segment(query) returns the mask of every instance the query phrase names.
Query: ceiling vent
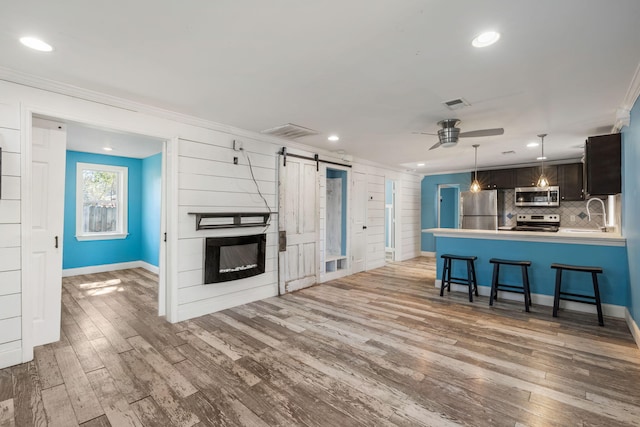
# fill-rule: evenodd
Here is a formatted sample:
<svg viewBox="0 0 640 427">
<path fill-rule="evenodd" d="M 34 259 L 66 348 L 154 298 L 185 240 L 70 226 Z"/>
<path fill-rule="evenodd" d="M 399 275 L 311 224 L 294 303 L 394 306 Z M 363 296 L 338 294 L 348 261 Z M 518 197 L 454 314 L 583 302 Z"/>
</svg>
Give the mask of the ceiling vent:
<svg viewBox="0 0 640 427">
<path fill-rule="evenodd" d="M 269 129 L 265 130 L 264 129 L 261 133 L 288 139 L 295 139 L 307 136 L 316 135 L 320 132 L 297 125 L 289 123 L 286 124 Z"/>
<path fill-rule="evenodd" d="M 457 98 L 459 99 L 455 99 L 443 102 L 442 104 L 446 106 L 448 109 L 453 110 L 458 110 L 471 105 L 470 103 L 463 98 Z"/>
</svg>

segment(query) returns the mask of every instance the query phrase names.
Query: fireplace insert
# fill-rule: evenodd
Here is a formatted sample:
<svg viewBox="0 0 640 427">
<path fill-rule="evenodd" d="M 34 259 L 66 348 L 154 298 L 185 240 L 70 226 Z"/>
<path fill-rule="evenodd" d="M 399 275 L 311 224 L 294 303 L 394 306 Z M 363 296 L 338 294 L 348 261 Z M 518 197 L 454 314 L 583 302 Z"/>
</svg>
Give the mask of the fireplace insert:
<svg viewBox="0 0 640 427">
<path fill-rule="evenodd" d="M 204 280 L 204 284 L 208 284 L 236 280 L 253 276 L 264 273 L 265 267 L 266 234 L 245 236 L 206 238 L 205 245 Z"/>
</svg>

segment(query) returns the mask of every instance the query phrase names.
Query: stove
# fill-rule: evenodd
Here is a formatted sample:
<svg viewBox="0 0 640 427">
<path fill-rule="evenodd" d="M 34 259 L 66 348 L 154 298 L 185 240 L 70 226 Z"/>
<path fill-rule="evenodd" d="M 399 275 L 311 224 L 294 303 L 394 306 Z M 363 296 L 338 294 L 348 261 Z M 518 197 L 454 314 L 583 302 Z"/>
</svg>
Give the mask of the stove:
<svg viewBox="0 0 640 427">
<path fill-rule="evenodd" d="M 556 214 L 545 214 L 541 215 L 535 214 L 517 214 L 517 225 L 512 230 L 517 231 L 551 232 L 556 232 L 559 230 L 560 222 L 560 216 Z"/>
</svg>

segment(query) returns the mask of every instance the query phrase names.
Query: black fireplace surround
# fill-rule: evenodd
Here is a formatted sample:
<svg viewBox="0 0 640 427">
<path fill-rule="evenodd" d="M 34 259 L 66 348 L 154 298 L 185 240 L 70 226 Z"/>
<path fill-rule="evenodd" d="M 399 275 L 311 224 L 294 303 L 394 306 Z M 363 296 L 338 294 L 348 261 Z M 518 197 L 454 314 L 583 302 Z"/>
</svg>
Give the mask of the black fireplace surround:
<svg viewBox="0 0 640 427">
<path fill-rule="evenodd" d="M 265 260 L 266 234 L 245 236 L 206 238 L 205 245 L 204 280 L 204 284 L 208 284 L 236 280 L 261 274 L 265 272 Z"/>
</svg>

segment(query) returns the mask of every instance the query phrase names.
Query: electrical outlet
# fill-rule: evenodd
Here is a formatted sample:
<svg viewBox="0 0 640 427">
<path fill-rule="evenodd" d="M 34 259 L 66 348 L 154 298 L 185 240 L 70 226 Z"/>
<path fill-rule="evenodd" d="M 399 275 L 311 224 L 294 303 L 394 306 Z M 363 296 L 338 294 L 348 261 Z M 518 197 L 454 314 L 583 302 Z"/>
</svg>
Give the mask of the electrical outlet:
<svg viewBox="0 0 640 427">
<path fill-rule="evenodd" d="M 574 215 L 570 215 L 570 222 L 575 223 L 576 221 L 576 216 Z"/>
<path fill-rule="evenodd" d="M 233 160 L 233 164 L 236 165 L 238 164 L 238 157 L 234 157 Z"/>
</svg>

